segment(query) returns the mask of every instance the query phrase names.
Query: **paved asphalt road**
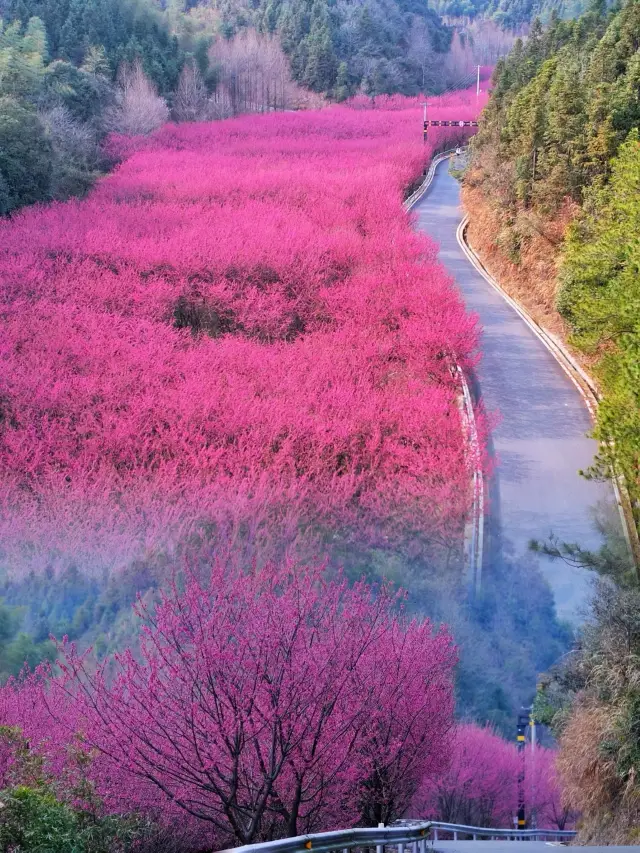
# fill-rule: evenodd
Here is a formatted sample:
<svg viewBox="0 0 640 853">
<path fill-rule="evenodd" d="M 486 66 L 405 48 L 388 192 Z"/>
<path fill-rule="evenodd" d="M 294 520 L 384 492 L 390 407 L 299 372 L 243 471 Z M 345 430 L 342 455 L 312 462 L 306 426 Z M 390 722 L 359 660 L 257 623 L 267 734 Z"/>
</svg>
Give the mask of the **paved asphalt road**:
<svg viewBox="0 0 640 853">
<path fill-rule="evenodd" d="M 492 435 L 496 469 L 488 490 L 489 505 L 485 527 L 485 569 L 500 558 L 540 559 L 540 564 L 553 589 L 559 616 L 578 620 L 590 587 L 587 572 L 531 555 L 527 545 L 532 538 L 544 539 L 552 532 L 564 541 L 579 542 L 583 547 L 597 547 L 601 540 L 593 522 L 595 505 L 613 502 L 613 490 L 609 485 L 587 481 L 577 471 L 590 465 L 597 445 L 586 436 L 592 424 L 583 398 L 548 350 L 521 318 L 470 264 L 456 241 L 456 229 L 463 216 L 458 182 L 449 174 L 447 160 L 439 166 L 430 190 L 414 208 L 419 228 L 435 239 L 440 247 L 440 259 L 459 286 L 469 310 L 477 314 L 482 330 L 482 359 L 472 384 L 475 397 L 481 397 L 488 412 L 499 413 L 500 420 Z"/>
<path fill-rule="evenodd" d="M 468 841 L 456 842 L 452 841 L 444 842 L 437 841 L 429 845 L 430 849 L 444 853 L 553 853 L 553 849 L 560 850 L 565 849 L 563 844 L 527 841 Z M 618 850 L 627 852 L 640 850 L 640 846 L 629 846 L 582 846 L 574 848 L 587 853 L 613 853 Z"/>
</svg>

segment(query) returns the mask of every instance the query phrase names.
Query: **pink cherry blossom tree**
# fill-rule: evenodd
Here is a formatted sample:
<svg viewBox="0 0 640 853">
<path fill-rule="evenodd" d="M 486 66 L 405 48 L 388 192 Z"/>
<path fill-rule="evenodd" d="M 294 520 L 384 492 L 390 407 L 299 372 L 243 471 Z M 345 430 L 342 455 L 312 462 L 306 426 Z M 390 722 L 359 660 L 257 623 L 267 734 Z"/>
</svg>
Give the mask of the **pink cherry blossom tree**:
<svg viewBox="0 0 640 853">
<path fill-rule="evenodd" d="M 461 725 L 456 728 L 450 764 L 446 772 L 439 777 L 426 779 L 414 804 L 414 813 L 453 823 L 480 826 L 510 826 L 517 803 L 517 782 L 519 766 L 519 758 L 514 747 L 488 728 L 483 728 L 473 725 Z"/>
<path fill-rule="evenodd" d="M 504 739 L 490 728 L 469 724 L 461 724 L 456 728 L 450 762 L 444 773 L 426 778 L 420 787 L 412 805 L 412 815 L 437 819 L 447 822 L 476 826 L 511 827 L 518 808 L 518 791 L 519 777 L 524 763 L 524 787 L 526 814 L 531 825 L 547 828 L 569 828 L 575 823 L 576 815 L 563 806 L 561 785 L 555 767 L 556 751 L 537 745 L 534 751 L 528 742 L 523 753 L 518 752 L 515 743 Z"/>
<path fill-rule="evenodd" d="M 537 746 L 534 752 L 527 748 L 525 764 L 525 794 L 532 821 L 536 826 L 548 828 L 565 829 L 573 829 L 579 816 L 577 811 L 569 807 L 564 801 L 562 794 L 562 782 L 556 767 L 557 750 Z"/>
<path fill-rule="evenodd" d="M 212 827 L 217 836 L 245 843 L 385 817 L 388 821 L 404 813 L 420 781 L 445 767 L 453 714 L 453 669 L 456 657 L 449 635 L 426 622 L 410 621 L 397 610 L 400 598 L 387 587 L 373 589 L 363 582 L 350 586 L 342 579 L 327 580 L 324 570 L 286 564 L 239 572 L 218 561 L 205 582 L 190 572 L 165 595 L 154 610 L 140 601 L 136 609 L 143 623 L 139 654 L 129 650 L 95 667 L 90 658 L 64 646 L 63 679 L 55 684 L 54 696 L 62 685 L 86 744 L 100 753 L 104 786 L 116 770 L 156 790 L 157 804 L 165 800 Z M 46 703 L 54 720 L 60 701 L 51 702 L 51 693 Z"/>
</svg>

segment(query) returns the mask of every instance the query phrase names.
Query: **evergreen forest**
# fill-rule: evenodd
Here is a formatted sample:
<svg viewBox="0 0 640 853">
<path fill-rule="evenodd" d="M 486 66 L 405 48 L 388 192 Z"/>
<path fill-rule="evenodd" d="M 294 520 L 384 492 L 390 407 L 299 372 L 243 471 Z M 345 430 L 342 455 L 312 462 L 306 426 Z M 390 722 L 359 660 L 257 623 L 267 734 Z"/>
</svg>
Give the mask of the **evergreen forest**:
<svg viewBox="0 0 640 853">
<path fill-rule="evenodd" d="M 448 20 L 483 18 L 491 19 L 506 29 L 522 33 L 528 31 L 529 26 L 537 19 L 546 25 L 555 17 L 563 19 L 577 18 L 586 8 L 585 0 L 433 0 L 432 7 Z"/>
</svg>

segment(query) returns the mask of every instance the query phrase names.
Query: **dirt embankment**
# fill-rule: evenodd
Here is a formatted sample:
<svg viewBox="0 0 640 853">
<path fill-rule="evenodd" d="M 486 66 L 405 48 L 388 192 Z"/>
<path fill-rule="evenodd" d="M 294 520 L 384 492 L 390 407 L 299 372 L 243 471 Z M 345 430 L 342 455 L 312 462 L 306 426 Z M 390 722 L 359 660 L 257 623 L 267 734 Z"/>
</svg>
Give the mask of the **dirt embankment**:
<svg viewBox="0 0 640 853">
<path fill-rule="evenodd" d="M 462 192 L 463 205 L 470 218 L 467 233 L 467 240 L 487 269 L 509 295 L 519 303 L 539 325 L 564 342 L 579 363 L 589 372 L 593 361 L 570 345 L 568 326 L 556 309 L 556 299 L 558 287 L 558 272 L 564 235 L 569 224 L 580 208 L 572 202 L 563 207 L 554 219 L 545 219 L 526 210 L 515 217 L 508 217 L 488 199 L 472 174 L 467 173 Z"/>
</svg>

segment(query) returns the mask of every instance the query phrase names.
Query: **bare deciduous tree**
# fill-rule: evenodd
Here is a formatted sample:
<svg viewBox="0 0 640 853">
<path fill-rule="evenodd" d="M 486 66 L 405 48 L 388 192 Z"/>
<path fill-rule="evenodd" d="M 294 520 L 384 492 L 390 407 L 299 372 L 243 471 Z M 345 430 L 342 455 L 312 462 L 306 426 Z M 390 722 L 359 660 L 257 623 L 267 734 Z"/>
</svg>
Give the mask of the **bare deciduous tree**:
<svg viewBox="0 0 640 853">
<path fill-rule="evenodd" d="M 109 129 L 128 135 L 143 135 L 151 133 L 168 120 L 169 112 L 166 102 L 157 92 L 156 88 L 143 71 L 140 61 L 138 60 L 131 65 L 126 63 L 121 66 L 118 77 L 117 105 L 109 112 Z"/>
<path fill-rule="evenodd" d="M 428 27 L 424 19 L 415 15 L 411 28 L 409 36 L 408 55 L 419 67 L 421 71 L 421 87 L 422 91 L 432 90 L 437 80 L 436 62 L 434 58 L 434 51 Z"/>
<path fill-rule="evenodd" d="M 95 173 L 100 167 L 101 158 L 98 135 L 93 127 L 74 118 L 64 106 L 57 105 L 45 110 L 39 110 L 39 118 L 52 144 L 53 152 L 53 167 L 51 181 L 51 191 L 54 197 L 63 198 L 85 192 L 90 186 Z"/>
<path fill-rule="evenodd" d="M 502 30 L 495 22 L 488 20 L 476 20 L 463 28 L 457 29 L 454 33 L 449 51 L 446 55 L 440 69 L 441 81 L 447 86 L 463 85 L 463 81 L 472 82 L 477 65 L 492 65 L 501 57 L 509 52 L 516 38 L 514 33 Z"/>
<path fill-rule="evenodd" d="M 492 65 L 500 58 L 508 54 L 516 40 L 517 34 L 503 29 L 494 21 L 490 19 L 477 18 L 472 21 L 466 29 L 467 37 L 471 45 L 473 53 L 473 64 Z"/>
<path fill-rule="evenodd" d="M 241 113 L 293 109 L 306 105 L 311 95 L 292 81 L 289 64 L 277 37 L 258 33 L 252 30 L 247 30 L 229 41 L 221 40 L 214 45 L 211 52 L 212 63 L 220 68 L 219 82 L 212 100 L 213 111 L 217 118 Z M 315 98 L 321 104 L 321 98 Z"/>
<path fill-rule="evenodd" d="M 176 121 L 203 121 L 209 118 L 211 112 L 207 89 L 197 64 L 192 61 L 185 64 L 181 73 L 175 98 L 172 114 Z"/>
</svg>

